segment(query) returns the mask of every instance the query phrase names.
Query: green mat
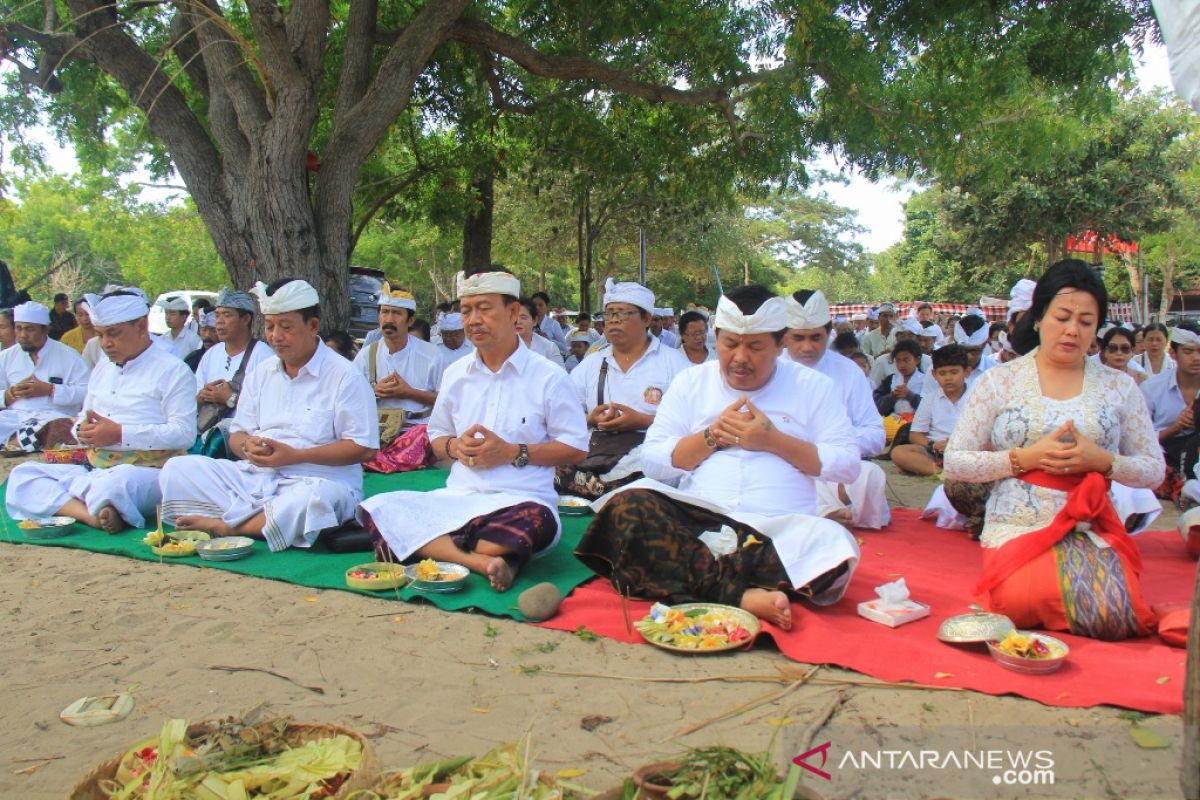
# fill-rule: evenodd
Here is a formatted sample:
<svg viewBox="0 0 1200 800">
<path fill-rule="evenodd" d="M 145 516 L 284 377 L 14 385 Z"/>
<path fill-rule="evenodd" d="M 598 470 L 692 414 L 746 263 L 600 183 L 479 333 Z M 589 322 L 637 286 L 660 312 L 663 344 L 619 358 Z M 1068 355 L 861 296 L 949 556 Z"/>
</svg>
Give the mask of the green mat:
<svg viewBox="0 0 1200 800">
<path fill-rule="evenodd" d="M 78 523 L 69 529 L 74 532 L 58 539 L 30 540 L 5 511 L 0 511 L 5 542 L 77 549 L 144 560 L 227 571 L 322 589 L 335 589 L 395 600 L 397 592 L 363 592 L 346 587 L 344 575 L 350 567 L 374 560 L 370 552 L 336 554 L 319 545 L 310 549 L 290 549 L 272 554 L 263 541 L 256 542 L 252 556 L 233 562 L 208 562 L 195 557 L 160 559 L 141 541 L 146 531 L 127 530 L 114 536 Z M 563 517 L 563 535 L 555 549 L 548 554 L 532 561 L 521 571 L 510 591 L 499 595 L 489 587 L 485 578 L 472 573 L 462 591 L 445 594 L 434 594 L 401 589 L 398 595 L 405 600 L 422 598 L 445 610 L 477 609 L 493 615 L 524 619 L 515 607 L 519 592 L 537 583 L 550 582 L 557 586 L 564 597 L 593 574 L 571 555 L 591 517 Z M 391 475 L 368 474 L 363 484 L 366 496 L 401 490 L 427 491 L 443 487 L 448 473 L 444 470 L 425 470 L 405 474 Z"/>
</svg>

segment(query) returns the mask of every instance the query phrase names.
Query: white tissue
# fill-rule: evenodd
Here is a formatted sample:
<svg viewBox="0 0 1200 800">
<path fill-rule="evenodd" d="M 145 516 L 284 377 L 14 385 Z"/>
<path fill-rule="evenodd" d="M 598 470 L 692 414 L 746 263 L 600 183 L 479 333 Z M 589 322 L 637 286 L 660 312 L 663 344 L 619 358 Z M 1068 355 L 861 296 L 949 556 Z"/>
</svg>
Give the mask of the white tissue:
<svg viewBox="0 0 1200 800">
<path fill-rule="evenodd" d="M 875 587 L 875 591 L 880 600 L 879 608 L 884 609 L 893 609 L 902 607 L 909 598 L 909 591 L 904 578 L 902 576 L 898 580 Z"/>
<path fill-rule="evenodd" d="M 719 557 L 731 554 L 737 550 L 738 542 L 737 535 L 727 524 L 718 531 L 706 531 L 698 537 L 710 550 L 715 556 Z"/>
</svg>

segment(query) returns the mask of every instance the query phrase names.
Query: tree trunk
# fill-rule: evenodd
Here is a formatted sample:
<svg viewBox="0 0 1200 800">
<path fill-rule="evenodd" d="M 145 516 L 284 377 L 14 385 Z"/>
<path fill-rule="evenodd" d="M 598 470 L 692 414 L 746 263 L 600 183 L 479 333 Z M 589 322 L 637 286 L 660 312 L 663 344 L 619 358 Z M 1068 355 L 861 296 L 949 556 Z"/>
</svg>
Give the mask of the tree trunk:
<svg viewBox="0 0 1200 800">
<path fill-rule="evenodd" d="M 1128 277 L 1131 288 L 1133 301 L 1135 310 L 1142 307 L 1141 299 L 1142 289 L 1142 278 L 1140 266 L 1131 252 L 1125 251 L 1120 254 L 1120 259 L 1124 266 Z"/>
<path fill-rule="evenodd" d="M 1185 661 L 1186 665 L 1185 677 L 1183 725 L 1184 738 L 1181 768 L 1181 786 L 1185 800 L 1200 800 L 1200 572 L 1198 572 L 1191 605 L 1191 613 Z"/>
<path fill-rule="evenodd" d="M 467 214 L 464 219 L 462 265 L 463 270 L 492 263 L 492 249 L 494 206 L 494 169 L 489 164 L 472 178 L 469 190 L 470 195 Z"/>
<path fill-rule="evenodd" d="M 1163 278 L 1162 293 L 1160 299 L 1158 321 L 1165 320 L 1173 300 L 1174 288 L 1174 277 L 1178 261 L 1178 252 L 1177 245 L 1170 241 L 1167 245 L 1167 257 L 1161 268 Z"/>
</svg>

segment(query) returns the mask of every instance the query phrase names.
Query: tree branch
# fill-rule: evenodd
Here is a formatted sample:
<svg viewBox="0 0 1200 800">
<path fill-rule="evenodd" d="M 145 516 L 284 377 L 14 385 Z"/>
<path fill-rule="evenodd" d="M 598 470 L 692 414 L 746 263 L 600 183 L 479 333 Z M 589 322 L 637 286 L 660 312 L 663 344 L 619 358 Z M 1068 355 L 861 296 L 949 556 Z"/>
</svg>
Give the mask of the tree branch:
<svg viewBox="0 0 1200 800">
<path fill-rule="evenodd" d="M 352 252 L 356 246 L 358 241 L 365 229 L 387 202 L 405 190 L 430 171 L 426 166 L 418 166 L 408 175 L 378 197 L 366 211 L 356 226 L 352 234 L 350 246 Z"/>
</svg>

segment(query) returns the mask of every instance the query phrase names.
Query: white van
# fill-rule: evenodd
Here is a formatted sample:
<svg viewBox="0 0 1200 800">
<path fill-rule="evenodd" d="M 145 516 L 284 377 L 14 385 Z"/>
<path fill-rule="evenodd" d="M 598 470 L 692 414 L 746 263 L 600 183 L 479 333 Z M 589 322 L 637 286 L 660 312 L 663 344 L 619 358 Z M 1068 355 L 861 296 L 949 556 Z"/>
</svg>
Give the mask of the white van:
<svg viewBox="0 0 1200 800">
<path fill-rule="evenodd" d="M 180 296 L 186 298 L 190 309 L 196 299 L 205 298 L 214 303 L 218 294 L 212 291 L 192 290 L 179 290 L 160 294 L 152 304 L 148 318 L 150 332 L 159 335 L 167 333 L 168 329 L 165 318 L 165 313 L 159 303 L 170 297 Z"/>
</svg>

